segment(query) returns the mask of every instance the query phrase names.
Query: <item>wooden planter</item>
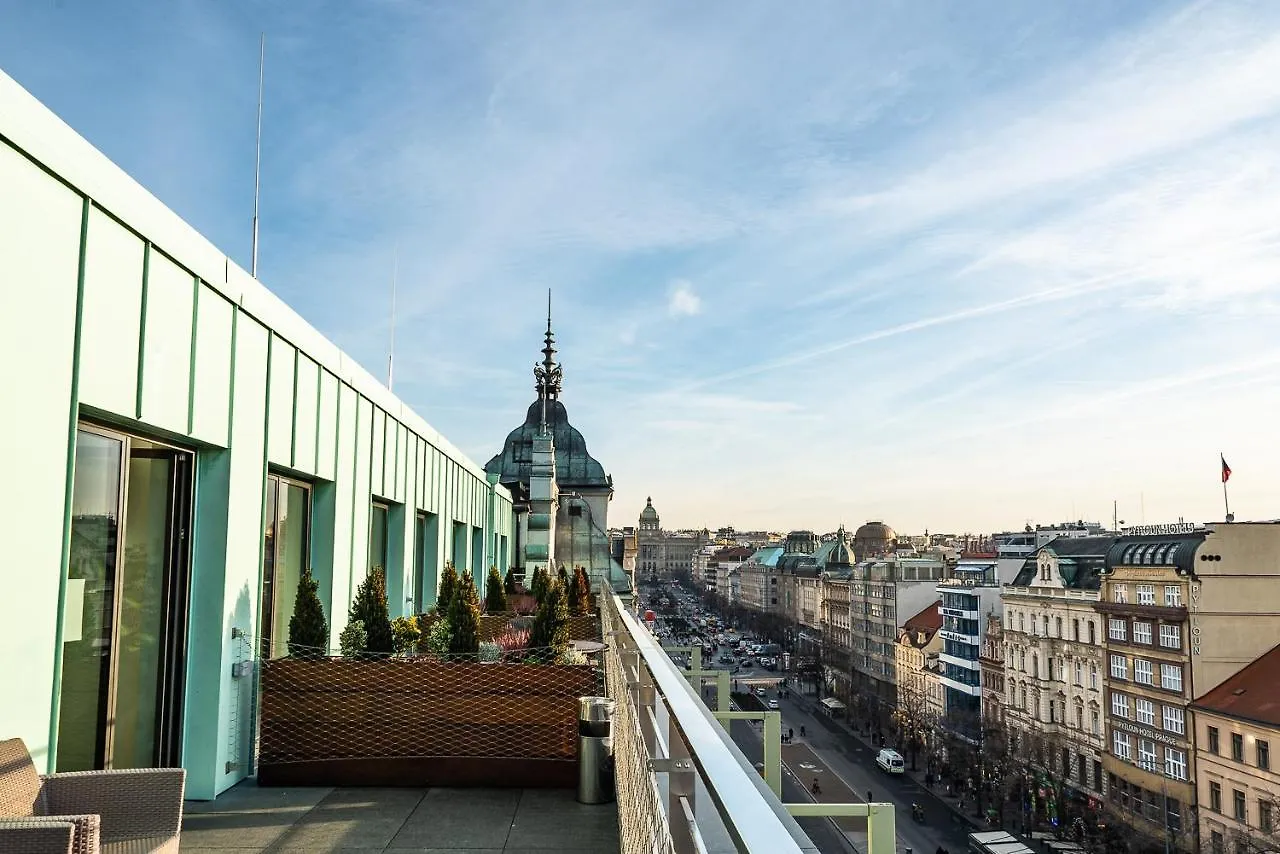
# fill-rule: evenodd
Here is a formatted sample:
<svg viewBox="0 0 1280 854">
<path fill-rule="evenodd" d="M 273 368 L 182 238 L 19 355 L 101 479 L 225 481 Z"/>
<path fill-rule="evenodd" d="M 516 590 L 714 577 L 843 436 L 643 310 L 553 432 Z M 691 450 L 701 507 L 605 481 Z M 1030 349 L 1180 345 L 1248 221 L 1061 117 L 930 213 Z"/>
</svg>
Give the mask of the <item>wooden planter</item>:
<svg viewBox="0 0 1280 854">
<path fill-rule="evenodd" d="M 479 786 L 500 787 L 572 787 L 576 782 L 577 697 L 596 693 L 596 672 L 590 666 L 452 662 L 423 658 L 369 661 L 276 659 L 262 662 L 258 778 L 261 785 Z"/>
</svg>

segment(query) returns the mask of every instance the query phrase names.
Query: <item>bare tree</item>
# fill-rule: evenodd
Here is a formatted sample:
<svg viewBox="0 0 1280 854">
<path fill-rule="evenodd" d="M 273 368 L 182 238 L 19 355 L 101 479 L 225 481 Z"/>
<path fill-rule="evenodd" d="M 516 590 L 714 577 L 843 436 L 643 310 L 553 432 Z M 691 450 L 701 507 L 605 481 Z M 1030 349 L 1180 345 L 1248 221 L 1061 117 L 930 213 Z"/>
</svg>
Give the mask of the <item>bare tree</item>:
<svg viewBox="0 0 1280 854">
<path fill-rule="evenodd" d="M 897 690 L 897 704 L 891 718 L 899 734 L 899 746 L 909 755 L 912 771 L 917 770 L 918 755 L 936 742 L 938 721 L 925 689 L 909 675 L 905 678 L 900 672 Z"/>
<path fill-rule="evenodd" d="M 1223 833 L 1221 854 L 1274 854 L 1280 850 L 1280 800 L 1273 798 L 1258 799 L 1257 808 L 1257 818 L 1247 831 L 1234 828 Z M 1202 847 L 1206 854 L 1216 854 L 1214 847 L 1215 840 L 1211 832 L 1206 829 L 1205 839 L 1209 844 Z"/>
</svg>

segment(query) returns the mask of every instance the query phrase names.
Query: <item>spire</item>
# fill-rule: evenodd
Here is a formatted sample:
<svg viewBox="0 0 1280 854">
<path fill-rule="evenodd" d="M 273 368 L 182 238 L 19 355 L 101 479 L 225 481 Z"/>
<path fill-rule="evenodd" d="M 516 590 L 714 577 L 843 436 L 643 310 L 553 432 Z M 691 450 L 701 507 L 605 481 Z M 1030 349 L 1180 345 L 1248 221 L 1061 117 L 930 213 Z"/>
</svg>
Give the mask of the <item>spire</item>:
<svg viewBox="0 0 1280 854">
<path fill-rule="evenodd" d="M 561 390 L 562 372 L 561 366 L 554 360 L 555 350 L 551 318 L 551 292 L 549 288 L 548 293 L 548 306 L 547 325 L 542 352 L 544 357 L 542 362 L 535 364 L 534 371 L 536 383 L 535 387 L 538 393 L 541 404 L 541 429 L 544 433 L 547 428 L 547 399 L 556 400 Z"/>
</svg>

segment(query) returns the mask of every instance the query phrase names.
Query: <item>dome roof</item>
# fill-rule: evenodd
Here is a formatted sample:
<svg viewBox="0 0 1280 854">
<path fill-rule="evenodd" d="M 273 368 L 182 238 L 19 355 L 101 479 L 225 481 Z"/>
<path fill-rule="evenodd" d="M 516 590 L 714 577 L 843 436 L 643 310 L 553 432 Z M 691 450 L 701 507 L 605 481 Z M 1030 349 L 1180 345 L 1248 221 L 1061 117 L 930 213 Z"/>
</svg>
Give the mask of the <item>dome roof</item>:
<svg viewBox="0 0 1280 854">
<path fill-rule="evenodd" d="M 658 521 L 659 517 L 657 511 L 653 506 L 651 497 L 648 497 L 646 505 L 639 518 L 643 521 Z"/>
<path fill-rule="evenodd" d="M 895 539 L 896 535 L 892 528 L 879 521 L 869 521 L 858 528 L 854 536 L 855 540 L 871 539 L 889 541 Z"/>
<path fill-rule="evenodd" d="M 857 562 L 852 547 L 848 541 L 845 529 L 842 525 L 838 531 L 836 542 L 827 558 L 827 565 L 853 565 Z"/>
<path fill-rule="evenodd" d="M 581 433 L 570 424 L 564 405 L 557 399 L 546 400 L 546 418 L 547 428 L 553 437 L 556 463 L 556 479 L 563 490 L 612 488 L 612 481 L 606 474 L 601 464 L 591 456 Z M 541 432 L 542 400 L 536 400 L 527 411 L 525 421 L 508 435 L 502 452 L 494 456 L 485 466 L 486 473 L 497 474 L 502 485 L 509 486 L 531 482 L 533 440 Z"/>
</svg>

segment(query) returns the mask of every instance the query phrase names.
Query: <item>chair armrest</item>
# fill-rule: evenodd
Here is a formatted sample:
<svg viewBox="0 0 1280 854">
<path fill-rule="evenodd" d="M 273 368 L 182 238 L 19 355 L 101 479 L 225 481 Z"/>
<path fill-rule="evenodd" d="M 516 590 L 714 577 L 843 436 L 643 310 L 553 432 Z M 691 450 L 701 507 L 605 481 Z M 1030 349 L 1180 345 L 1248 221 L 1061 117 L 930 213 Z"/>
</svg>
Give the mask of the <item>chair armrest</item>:
<svg viewBox="0 0 1280 854">
<path fill-rule="evenodd" d="M 58 773 L 44 777 L 42 791 L 47 812 L 68 814 L 93 813 L 101 816 L 101 836 L 106 841 L 147 836 L 178 836 L 181 826 L 186 770 L 179 768 L 168 769 L 131 769 Z"/>
<path fill-rule="evenodd" d="M 80 815 L 61 815 L 37 817 L 33 820 L 55 823 L 71 823 L 74 828 L 71 849 L 72 854 L 98 854 L 100 845 L 100 816 L 93 814 L 82 814 Z M 0 850 L 8 850 L 0 846 Z"/>
<path fill-rule="evenodd" d="M 47 817 L 26 817 L 22 818 L 0 818 L 0 850 L 14 854 L 73 854 L 73 843 L 76 832 L 76 825 L 73 821 Z"/>
</svg>

